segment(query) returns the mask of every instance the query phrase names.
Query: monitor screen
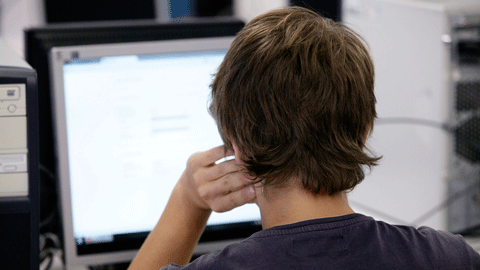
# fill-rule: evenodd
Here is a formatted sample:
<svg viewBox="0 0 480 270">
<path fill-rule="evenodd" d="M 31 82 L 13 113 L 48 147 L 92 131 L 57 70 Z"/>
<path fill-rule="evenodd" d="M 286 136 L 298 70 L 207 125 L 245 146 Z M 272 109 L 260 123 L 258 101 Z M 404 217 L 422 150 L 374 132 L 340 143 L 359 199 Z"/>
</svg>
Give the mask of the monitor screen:
<svg viewBox="0 0 480 270">
<path fill-rule="evenodd" d="M 232 41 L 232 37 L 115 44 L 91 45 L 53 48 L 51 52 L 51 77 L 53 86 L 55 141 L 57 153 L 66 264 L 85 265 L 106 263 L 132 259 L 135 253 L 149 232 L 156 224 L 169 198 L 170 193 L 185 168 L 188 157 L 197 151 L 203 151 L 222 144 L 216 125 L 207 111 L 211 84 L 214 75 Z M 222 246 L 214 243 L 227 243 L 231 240 L 245 237 L 252 232 L 259 229 L 260 214 L 255 204 L 249 204 L 225 213 L 213 213 L 207 224 L 207 237 L 203 237 L 197 252 L 210 252 Z"/>
<path fill-rule="evenodd" d="M 54 146 L 52 120 L 52 100 L 50 76 L 50 63 L 49 56 L 51 48 L 56 47 L 86 45 L 152 41 L 233 36 L 243 27 L 244 23 L 234 18 L 184 18 L 175 21 L 161 22 L 150 20 L 140 20 L 105 22 L 93 22 L 50 24 L 37 28 L 25 29 L 25 54 L 27 62 L 37 71 L 39 127 L 39 138 L 41 142 L 39 150 L 39 161 L 41 170 L 40 177 L 40 203 L 41 233 L 52 233 L 60 235 L 62 230 L 59 218 L 58 204 L 56 197 L 58 188 L 56 174 L 57 161 L 53 150 Z"/>
</svg>

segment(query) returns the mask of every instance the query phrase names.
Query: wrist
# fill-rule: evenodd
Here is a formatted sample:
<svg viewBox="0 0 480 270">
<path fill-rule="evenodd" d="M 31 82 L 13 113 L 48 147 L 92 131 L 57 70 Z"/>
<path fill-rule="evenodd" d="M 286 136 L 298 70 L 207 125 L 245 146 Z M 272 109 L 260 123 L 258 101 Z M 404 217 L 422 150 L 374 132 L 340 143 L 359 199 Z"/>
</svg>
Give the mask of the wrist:
<svg viewBox="0 0 480 270">
<path fill-rule="evenodd" d="M 206 217 L 207 220 L 212 211 L 206 204 L 202 203 L 201 199 L 196 196 L 192 186 L 187 183 L 185 179 L 185 173 L 175 186 L 171 196 L 177 197 L 178 203 L 182 205 L 186 211 L 190 212 L 191 216 L 198 216 L 198 218 Z"/>
</svg>

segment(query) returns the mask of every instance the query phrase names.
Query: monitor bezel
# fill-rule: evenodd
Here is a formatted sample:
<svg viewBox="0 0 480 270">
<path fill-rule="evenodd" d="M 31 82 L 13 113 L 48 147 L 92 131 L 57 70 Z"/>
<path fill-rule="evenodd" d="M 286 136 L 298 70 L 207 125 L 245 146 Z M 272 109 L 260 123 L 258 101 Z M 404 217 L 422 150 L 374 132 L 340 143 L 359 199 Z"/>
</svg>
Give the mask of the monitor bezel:
<svg viewBox="0 0 480 270">
<path fill-rule="evenodd" d="M 52 99 L 52 117 L 56 150 L 57 170 L 59 190 L 59 203 L 64 242 L 64 253 L 66 266 L 84 266 L 127 262 L 133 259 L 138 249 L 122 251 L 117 251 L 95 254 L 78 254 L 73 231 L 71 195 L 69 173 L 67 136 L 66 129 L 65 106 L 63 87 L 63 64 L 72 60 L 80 60 L 111 56 L 115 56 L 135 54 L 148 54 L 171 53 L 228 50 L 234 38 L 233 36 L 225 37 L 198 38 L 188 39 L 106 44 L 54 47 L 50 51 L 49 59 L 50 63 L 50 75 Z M 248 223 L 214 226 L 208 227 L 195 251 L 196 255 L 219 250 L 231 243 L 236 242 L 247 237 L 254 232 L 261 230 L 261 224 L 257 222 L 246 222 Z"/>
<path fill-rule="evenodd" d="M 55 173 L 56 169 L 55 150 L 53 139 L 52 114 L 49 73 L 50 69 L 48 55 L 53 47 L 134 42 L 213 37 L 234 36 L 242 29 L 245 23 L 238 19 L 231 17 L 199 18 L 183 18 L 170 21 L 142 20 L 112 21 L 72 23 L 56 23 L 24 30 L 25 46 L 25 57 L 27 61 L 37 72 L 38 100 L 39 130 L 38 135 L 41 142 L 39 149 L 39 162 L 41 171 L 39 180 L 40 190 L 40 213 L 41 233 L 52 233 L 61 236 L 62 229 L 60 224 L 57 197 L 52 195 L 58 194 L 57 181 Z"/>
</svg>

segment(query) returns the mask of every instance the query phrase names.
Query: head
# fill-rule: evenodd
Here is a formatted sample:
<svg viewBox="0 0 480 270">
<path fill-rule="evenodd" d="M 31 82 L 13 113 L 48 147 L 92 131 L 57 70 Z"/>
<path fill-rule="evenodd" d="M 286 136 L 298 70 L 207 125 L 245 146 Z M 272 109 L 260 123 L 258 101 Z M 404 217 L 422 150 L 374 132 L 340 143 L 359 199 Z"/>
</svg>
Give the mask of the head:
<svg viewBox="0 0 480 270">
<path fill-rule="evenodd" d="M 374 72 L 373 64 L 362 38 L 345 26 L 303 8 L 291 7 L 268 12 L 255 18 L 239 32 L 218 71 L 212 84 L 210 112 L 216 121 L 222 138 L 227 148 L 235 147 L 247 173 L 266 186 L 279 186 L 291 184 L 292 179 L 301 183 L 305 189 L 314 194 L 332 195 L 355 187 L 364 177 L 364 167 L 374 166 L 378 158 L 371 156 L 365 149 L 365 138 L 375 119 Z"/>
</svg>

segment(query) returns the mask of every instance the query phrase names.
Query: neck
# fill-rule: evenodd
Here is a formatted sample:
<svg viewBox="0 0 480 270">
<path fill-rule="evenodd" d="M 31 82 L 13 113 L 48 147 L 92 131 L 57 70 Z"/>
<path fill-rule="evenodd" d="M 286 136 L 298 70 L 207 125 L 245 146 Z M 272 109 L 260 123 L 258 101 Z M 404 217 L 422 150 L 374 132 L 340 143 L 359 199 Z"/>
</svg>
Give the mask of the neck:
<svg viewBox="0 0 480 270">
<path fill-rule="evenodd" d="M 257 195 L 257 204 L 261 210 L 262 225 L 264 229 L 276 226 L 288 224 L 313 219 L 340 216 L 353 213 L 355 212 L 349 207 L 345 192 L 338 193 L 332 196 L 326 195 L 315 195 L 298 186 L 280 187 L 257 187 L 256 193 Z"/>
</svg>

